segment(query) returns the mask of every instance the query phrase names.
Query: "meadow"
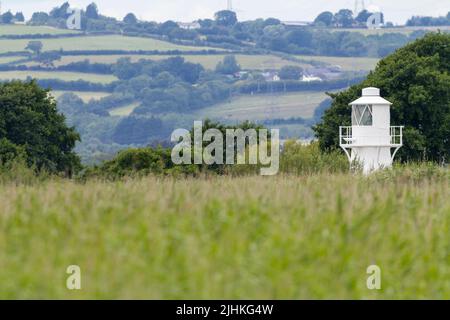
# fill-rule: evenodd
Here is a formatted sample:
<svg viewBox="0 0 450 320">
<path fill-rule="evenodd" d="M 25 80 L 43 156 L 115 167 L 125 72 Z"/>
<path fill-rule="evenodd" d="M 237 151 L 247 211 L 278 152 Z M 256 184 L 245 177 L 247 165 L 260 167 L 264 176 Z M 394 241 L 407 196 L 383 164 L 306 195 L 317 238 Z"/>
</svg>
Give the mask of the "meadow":
<svg viewBox="0 0 450 320">
<path fill-rule="evenodd" d="M 91 92 L 87 91 L 83 92 L 79 91 L 53 91 L 52 90 L 51 95 L 57 99 L 63 95 L 63 94 L 70 93 L 74 94 L 80 98 L 81 99 L 86 103 L 90 101 L 91 100 L 99 100 L 102 98 L 109 96 L 112 93 L 104 92 Z"/>
<path fill-rule="evenodd" d="M 0 278 L 2 299 L 136 299 L 434 299 L 450 299 L 449 245 L 450 241 L 449 176 L 426 171 L 419 173 L 408 169 L 403 172 L 385 172 L 369 177 L 345 174 L 280 175 L 276 177 L 212 177 L 179 179 L 159 177 L 128 179 L 114 182 L 90 181 L 82 183 L 66 180 L 52 179 L 28 184 L 16 183 L 0 183 Z M 70 265 L 80 265 L 82 291 L 66 290 L 66 268 Z M 380 266 L 382 278 L 381 290 L 368 290 L 366 269 L 370 265 Z"/>
<path fill-rule="evenodd" d="M 244 121 L 250 119 L 254 121 L 258 120 L 288 118 L 295 117 L 312 118 L 314 111 L 320 103 L 328 97 L 324 92 L 316 92 L 301 92 L 269 95 L 265 94 L 249 96 L 240 96 L 232 98 L 230 101 L 212 106 L 198 111 L 195 115 L 205 118 L 236 121 L 234 120 Z"/>
<path fill-rule="evenodd" d="M 326 64 L 340 67 L 342 71 L 370 71 L 374 69 L 379 61 L 379 58 L 359 57 L 339 57 L 317 56 L 312 56 L 302 55 L 296 57 L 305 62 L 314 61 L 326 63 Z"/>
<path fill-rule="evenodd" d="M 355 28 L 343 28 L 331 29 L 335 32 L 357 32 L 367 36 L 368 35 L 380 35 L 390 33 L 399 33 L 408 35 L 416 31 L 424 30 L 431 32 L 435 32 L 439 30 L 447 32 L 450 31 L 450 26 L 420 26 L 414 27 L 410 27 L 386 28 L 377 29 Z"/>
<path fill-rule="evenodd" d="M 130 51 L 135 50 L 154 50 L 167 51 L 171 50 L 190 51 L 198 51 L 212 49 L 207 47 L 189 46 L 184 46 L 150 38 L 130 37 L 118 35 L 106 35 L 104 36 L 93 36 L 67 37 L 51 39 L 39 39 L 43 44 L 43 51 L 49 51 L 62 49 L 67 51 L 76 50 L 87 50 L 91 51 L 100 50 L 126 50 Z M 30 39 L 0 39 L 0 53 L 11 52 L 24 51 Z"/>
<path fill-rule="evenodd" d="M 10 63 L 21 60 L 22 59 L 24 58 L 20 56 L 13 56 L 9 57 L 7 56 L 5 57 L 0 57 L 0 64 L 5 64 Z"/>
<path fill-rule="evenodd" d="M 127 116 L 131 114 L 134 110 L 136 108 L 141 104 L 139 102 L 135 102 L 128 105 L 122 106 L 111 110 L 109 113 L 112 116 Z"/>
<path fill-rule="evenodd" d="M 312 67 L 308 64 L 289 61 L 273 55 L 235 55 L 238 63 L 243 69 L 250 70 L 280 69 L 285 66 L 290 65 L 297 65 L 305 68 Z M 158 60 L 166 59 L 172 57 L 167 55 L 93 55 L 83 55 L 81 56 L 63 56 L 60 61 L 55 62 L 56 66 L 66 65 L 70 63 L 88 60 L 92 63 L 104 63 L 111 64 L 116 63 L 119 58 L 130 58 L 133 63 L 141 59 Z M 204 68 L 212 70 L 216 67 L 219 62 L 223 61 L 225 55 L 219 54 L 221 55 L 181 55 L 187 61 L 201 64 Z"/>
<path fill-rule="evenodd" d="M 41 26 L 15 25 L 8 25 L 2 24 L 0 27 L 0 36 L 7 35 L 31 35 L 44 34 L 57 35 L 72 34 L 76 34 L 80 33 L 79 31 L 66 29 L 60 29 L 47 26 Z"/>
<path fill-rule="evenodd" d="M 26 80 L 27 78 L 46 79 L 59 79 L 65 81 L 72 81 L 83 80 L 95 83 L 100 83 L 107 84 L 117 80 L 116 76 L 110 75 L 97 74 L 76 72 L 52 71 L 4 71 L 0 73 L 0 80 Z"/>
</svg>

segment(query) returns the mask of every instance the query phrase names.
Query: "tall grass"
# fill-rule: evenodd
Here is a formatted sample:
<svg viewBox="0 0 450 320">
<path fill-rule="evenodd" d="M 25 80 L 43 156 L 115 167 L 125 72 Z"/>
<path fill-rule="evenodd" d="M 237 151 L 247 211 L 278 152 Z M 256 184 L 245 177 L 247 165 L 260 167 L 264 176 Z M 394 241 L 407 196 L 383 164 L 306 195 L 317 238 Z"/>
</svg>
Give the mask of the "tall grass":
<svg viewBox="0 0 450 320">
<path fill-rule="evenodd" d="M 382 173 L 369 177 L 341 174 L 280 175 L 276 177 L 210 177 L 199 179 L 181 179 L 150 177 L 106 183 L 90 180 L 80 185 L 71 181 L 53 180 L 34 185 L 0 184 L 0 298 L 71 298 L 224 299 L 240 298 L 268 299 L 353 298 L 357 299 L 450 298 L 449 243 L 450 203 L 448 199 L 450 192 L 448 177 L 438 172 L 416 178 L 408 174 L 408 168 L 388 173 Z M 82 291 L 68 291 L 65 286 L 67 265 L 80 265 L 82 273 Z M 382 269 L 382 290 L 371 291 L 366 288 L 367 266 L 377 264 Z"/>
<path fill-rule="evenodd" d="M 287 141 L 280 159 L 280 169 L 282 173 L 297 174 L 306 174 L 329 173 L 342 173 L 349 172 L 349 163 L 345 155 L 341 152 L 335 151 L 328 153 L 323 153 L 320 149 L 318 143 L 313 143 L 309 145 L 303 145 L 294 141 Z"/>
<path fill-rule="evenodd" d="M 25 160 L 19 158 L 13 161 L 6 163 L 0 163 L 0 185 L 28 185 L 40 183 L 49 179 L 50 175 L 46 172 L 42 171 L 38 173 L 35 167 L 30 167 L 26 164 Z"/>
</svg>

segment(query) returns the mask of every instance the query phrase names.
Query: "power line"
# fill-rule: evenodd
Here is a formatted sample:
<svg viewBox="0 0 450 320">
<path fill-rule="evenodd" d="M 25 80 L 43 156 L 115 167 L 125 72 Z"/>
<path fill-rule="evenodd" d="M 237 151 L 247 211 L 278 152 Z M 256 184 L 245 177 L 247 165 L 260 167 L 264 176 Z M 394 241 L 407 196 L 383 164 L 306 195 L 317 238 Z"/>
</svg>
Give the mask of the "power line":
<svg viewBox="0 0 450 320">
<path fill-rule="evenodd" d="M 355 4 L 354 13 L 355 16 L 360 12 L 366 9 L 365 5 L 365 1 L 363 0 L 355 0 Z"/>
<path fill-rule="evenodd" d="M 229 11 L 233 11 L 233 9 L 232 0 L 227 0 L 227 10 Z"/>
</svg>

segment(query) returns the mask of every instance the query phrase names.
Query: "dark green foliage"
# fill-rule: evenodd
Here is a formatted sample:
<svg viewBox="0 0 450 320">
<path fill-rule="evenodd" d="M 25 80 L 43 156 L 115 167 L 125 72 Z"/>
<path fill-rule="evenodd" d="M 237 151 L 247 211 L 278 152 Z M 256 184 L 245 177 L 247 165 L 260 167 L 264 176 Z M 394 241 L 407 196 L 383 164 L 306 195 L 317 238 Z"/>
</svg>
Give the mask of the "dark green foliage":
<svg viewBox="0 0 450 320">
<path fill-rule="evenodd" d="M 332 26 L 332 25 L 334 21 L 334 16 L 332 12 L 326 11 L 327 12 L 323 12 L 317 16 L 318 17 L 314 20 L 314 24 L 318 26 L 324 26 L 328 27 Z"/>
<path fill-rule="evenodd" d="M 334 19 L 337 25 L 337 26 L 344 27 L 351 27 L 354 22 L 353 17 L 353 13 L 351 10 L 347 9 L 341 9 L 340 11 L 335 14 Z"/>
<path fill-rule="evenodd" d="M 240 71 L 241 69 L 240 65 L 238 64 L 236 59 L 234 55 L 227 55 L 229 56 L 225 56 L 223 62 L 219 62 L 216 67 L 216 72 L 219 73 L 228 75 L 232 75 Z"/>
<path fill-rule="evenodd" d="M 122 120 L 115 129 L 113 136 L 113 142 L 124 145 L 137 144 L 149 144 L 154 140 L 167 138 L 170 134 L 169 130 L 165 128 L 163 123 L 160 119 L 152 117 L 136 116 L 129 116 Z"/>
<path fill-rule="evenodd" d="M 300 78 L 303 74 L 303 70 L 301 67 L 297 66 L 285 66 L 280 70 L 279 75 L 280 79 L 285 80 L 299 80 Z"/>
<path fill-rule="evenodd" d="M 54 62 L 57 61 L 61 60 L 61 56 L 58 52 L 52 51 L 48 51 L 50 52 L 44 52 L 39 54 L 37 58 L 37 62 L 38 60 L 43 66 L 48 67 L 54 67 Z"/>
<path fill-rule="evenodd" d="M 134 14 L 133 13 L 129 13 L 124 17 L 123 22 L 127 24 L 135 24 L 139 21 L 138 20 Z"/>
<path fill-rule="evenodd" d="M 89 19 L 97 19 L 99 18 L 98 9 L 97 5 L 95 3 L 91 3 L 91 4 L 87 6 L 86 11 L 86 17 Z"/>
<path fill-rule="evenodd" d="M 150 174 L 165 175 L 195 175 L 198 171 L 197 167 L 193 165 L 185 165 L 175 166 L 171 159 L 171 149 L 159 147 L 155 148 L 146 147 L 148 148 L 130 149 L 119 152 L 117 156 L 112 160 L 106 162 L 99 166 L 87 169 L 87 171 L 81 176 L 84 178 L 97 178 L 116 179 L 124 177 L 128 177 L 145 176 Z"/>
<path fill-rule="evenodd" d="M 319 140 L 321 148 L 327 150 L 338 148 L 338 126 L 350 125 L 350 117 L 351 111 L 348 104 L 361 95 L 361 88 L 372 86 L 381 88 L 381 93 L 385 98 L 393 103 L 391 114 L 392 125 L 405 125 L 404 140 L 405 146 L 399 151 L 399 157 L 403 160 L 417 160 L 426 159 L 439 162 L 448 161 L 450 154 L 450 74 L 450 34 L 433 33 L 399 50 L 379 63 L 375 71 L 371 72 L 366 80 L 339 94 L 331 94 L 333 101 L 332 107 L 326 111 L 322 122 L 314 129 Z"/>
<path fill-rule="evenodd" d="M 14 19 L 18 22 L 25 22 L 25 18 L 22 12 L 17 12 L 14 17 Z"/>
<path fill-rule="evenodd" d="M 44 169 L 50 172 L 64 172 L 69 173 L 78 168 L 80 159 L 72 151 L 80 137 L 75 130 L 66 126 L 64 116 L 57 112 L 55 100 L 49 98 L 48 91 L 40 88 L 34 81 L 28 82 L 13 81 L 9 83 L 0 84 L 0 135 L 2 158 L 6 160 L 13 156 L 24 156 L 29 167 L 34 165 L 40 170 Z"/>
<path fill-rule="evenodd" d="M 10 12 L 12 11 L 9 11 L 1 15 L 0 16 L 0 23 L 6 24 L 10 24 L 13 23 L 14 15 Z"/>
<path fill-rule="evenodd" d="M 230 27 L 228 26 L 233 26 L 238 22 L 237 17 L 235 12 L 227 10 L 222 10 L 224 11 L 220 11 L 215 14 L 215 19 L 218 25 L 223 26 Z"/>
<path fill-rule="evenodd" d="M 7 139 L 6 138 L 2 138 L 1 140 L 0 138 L 0 165 L 7 165 L 19 159 L 25 159 L 26 155 L 24 148 L 20 146 L 14 144 Z"/>
<path fill-rule="evenodd" d="M 34 55 L 38 56 L 41 52 L 43 48 L 43 43 L 40 41 L 30 41 L 25 48 L 27 50 L 28 50 L 32 51 Z"/>
<path fill-rule="evenodd" d="M 407 21 L 406 25 L 409 26 L 446 26 L 450 25 L 450 12 L 445 16 L 438 17 L 420 16 L 414 16 L 410 19 Z"/>
</svg>

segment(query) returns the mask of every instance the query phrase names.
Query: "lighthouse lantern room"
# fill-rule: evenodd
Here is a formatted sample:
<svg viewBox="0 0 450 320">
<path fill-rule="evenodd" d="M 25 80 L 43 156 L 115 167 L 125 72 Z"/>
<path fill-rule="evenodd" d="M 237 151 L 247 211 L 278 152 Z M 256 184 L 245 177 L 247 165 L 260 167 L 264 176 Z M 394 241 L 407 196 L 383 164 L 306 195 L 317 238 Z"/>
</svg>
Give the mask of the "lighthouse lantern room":
<svg viewBox="0 0 450 320">
<path fill-rule="evenodd" d="M 363 166 L 363 172 L 367 174 L 375 170 L 391 167 L 395 156 L 397 152 L 403 145 L 403 126 L 390 126 L 390 106 L 393 104 L 380 96 L 380 89 L 372 87 L 362 89 L 362 97 L 350 103 L 352 110 L 352 126 L 344 126 L 340 127 L 340 146 L 345 152 L 349 160 L 351 165 L 356 161 Z"/>
</svg>

